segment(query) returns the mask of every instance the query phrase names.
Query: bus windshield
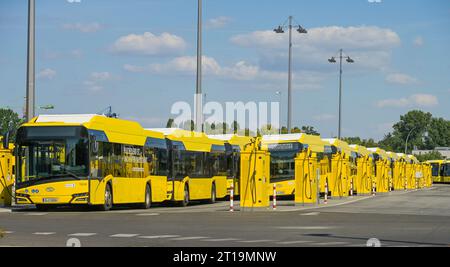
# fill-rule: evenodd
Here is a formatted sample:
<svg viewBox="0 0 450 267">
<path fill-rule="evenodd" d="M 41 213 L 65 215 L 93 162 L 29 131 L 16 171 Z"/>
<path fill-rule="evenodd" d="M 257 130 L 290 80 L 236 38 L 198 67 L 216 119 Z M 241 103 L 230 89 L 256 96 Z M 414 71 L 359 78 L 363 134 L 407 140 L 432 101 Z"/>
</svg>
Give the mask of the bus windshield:
<svg viewBox="0 0 450 267">
<path fill-rule="evenodd" d="M 62 178 L 80 179 L 88 176 L 89 168 L 89 152 L 88 139 L 75 134 L 72 136 L 68 135 L 56 137 L 58 130 L 54 127 L 52 136 L 44 136 L 29 138 L 24 138 L 21 140 L 20 134 L 18 137 L 18 169 L 17 184 L 41 180 L 48 180 Z"/>
<path fill-rule="evenodd" d="M 431 164 L 432 168 L 432 176 L 435 177 L 439 177 L 440 175 L 439 176 L 439 171 L 440 165 L 437 163 L 433 163 Z"/>
<path fill-rule="evenodd" d="M 445 168 L 444 166 L 443 175 L 445 177 L 450 177 L 450 163 L 448 163 L 444 164 Z"/>
</svg>

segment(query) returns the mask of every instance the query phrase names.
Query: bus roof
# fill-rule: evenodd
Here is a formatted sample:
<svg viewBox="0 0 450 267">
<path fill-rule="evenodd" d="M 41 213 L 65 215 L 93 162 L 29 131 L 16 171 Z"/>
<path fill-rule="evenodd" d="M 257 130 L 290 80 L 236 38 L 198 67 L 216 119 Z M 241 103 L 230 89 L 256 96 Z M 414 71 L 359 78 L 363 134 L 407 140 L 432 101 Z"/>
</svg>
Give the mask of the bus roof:
<svg viewBox="0 0 450 267">
<path fill-rule="evenodd" d="M 267 149 L 267 146 L 273 144 L 279 144 L 297 142 L 303 144 L 308 145 L 313 152 L 317 152 L 321 153 L 325 152 L 325 146 L 329 146 L 329 144 L 325 142 L 318 136 L 303 134 L 287 134 L 285 135 L 267 135 L 262 137 L 262 146 Z"/>
<path fill-rule="evenodd" d="M 409 155 L 407 156 L 412 162 L 416 163 L 419 163 L 418 159 L 413 155 Z"/>
<path fill-rule="evenodd" d="M 208 135 L 208 137 L 215 140 L 219 140 L 223 142 L 225 142 L 231 145 L 238 146 L 243 150 L 245 146 L 251 143 L 253 139 L 252 137 L 235 135 L 236 134 L 230 134 L 226 135 Z"/>
<path fill-rule="evenodd" d="M 208 152 L 212 151 L 213 146 L 224 146 L 224 142 L 216 139 L 209 138 L 206 134 L 198 132 L 189 131 L 175 128 L 160 128 L 158 129 L 148 129 L 148 130 L 162 133 L 167 138 L 173 141 L 177 141 L 182 142 L 187 150 L 191 151 Z"/>
<path fill-rule="evenodd" d="M 88 130 L 101 131 L 105 133 L 109 142 L 143 146 L 145 143 L 148 137 L 160 139 L 164 139 L 164 135 L 155 131 L 144 130 L 144 129 L 139 123 L 131 121 L 107 117 L 103 115 L 87 114 L 75 114 L 71 115 L 40 115 L 34 118 L 29 122 L 23 125 L 23 127 L 49 127 L 62 126 L 60 127 L 69 126 L 82 126 L 88 129 Z"/>
<path fill-rule="evenodd" d="M 350 145 L 350 147 L 356 151 L 358 153 L 364 156 L 368 156 L 372 154 L 373 153 L 369 151 L 366 147 L 359 145 Z"/>
<path fill-rule="evenodd" d="M 368 148 L 368 150 L 379 155 L 382 159 L 388 159 L 390 158 L 388 154 L 387 155 L 386 151 L 380 148 Z"/>
<path fill-rule="evenodd" d="M 348 143 L 338 139 L 322 139 L 326 142 L 342 150 L 345 154 L 350 155 L 351 155 L 351 152 L 355 150 L 351 148 Z"/>
<path fill-rule="evenodd" d="M 429 160 L 431 161 L 427 161 L 427 163 L 433 164 L 437 164 L 435 163 L 440 164 L 441 164 L 445 162 L 444 160 Z"/>
<path fill-rule="evenodd" d="M 400 159 L 400 158 L 397 153 L 393 152 L 387 152 L 388 156 L 392 159 L 396 161 Z"/>
</svg>

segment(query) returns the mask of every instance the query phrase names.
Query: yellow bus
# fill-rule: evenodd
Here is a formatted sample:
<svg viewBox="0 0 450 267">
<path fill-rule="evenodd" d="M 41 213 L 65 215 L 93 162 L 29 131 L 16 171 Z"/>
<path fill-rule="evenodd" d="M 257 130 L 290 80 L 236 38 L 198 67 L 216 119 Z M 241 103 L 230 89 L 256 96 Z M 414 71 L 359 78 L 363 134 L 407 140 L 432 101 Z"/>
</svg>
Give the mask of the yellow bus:
<svg viewBox="0 0 450 267">
<path fill-rule="evenodd" d="M 261 149 L 270 153 L 270 184 L 276 186 L 277 195 L 282 196 L 292 196 L 295 194 L 296 182 L 296 166 L 303 166 L 300 164 L 296 164 L 296 160 L 303 161 L 308 158 L 316 161 L 313 165 L 319 165 L 319 162 L 324 158 L 326 151 L 331 152 L 331 148 L 329 144 L 321 140 L 320 136 L 315 136 L 304 134 L 289 134 L 285 135 L 268 135 L 262 137 Z M 307 170 L 302 170 L 310 177 L 316 177 L 316 168 L 314 167 Z M 308 183 L 304 187 L 308 187 L 309 191 L 316 190 L 313 185 Z M 274 190 L 270 190 L 272 196 Z M 312 198 L 311 193 L 308 198 Z M 320 181 L 324 180 L 322 176 Z"/>
<path fill-rule="evenodd" d="M 117 204 L 139 204 L 144 208 L 149 208 L 152 202 L 161 202 L 167 199 L 167 150 L 166 141 L 163 134 L 145 130 L 136 122 L 121 120 L 98 115 L 43 115 L 35 118 L 18 129 L 16 141 L 17 155 L 16 198 L 17 204 L 35 204 L 38 209 L 43 210 L 62 205 L 88 205 L 97 206 L 103 210 L 108 210 Z"/>
<path fill-rule="evenodd" d="M 432 161 L 427 161 L 427 163 L 431 164 L 432 170 L 432 175 L 434 184 L 435 183 L 444 183 L 444 177 L 443 177 L 445 165 L 444 164 L 445 161 L 443 160 L 434 160 Z"/>
<path fill-rule="evenodd" d="M 226 149 L 228 164 L 228 179 L 227 183 L 228 191 L 229 193 L 231 191 L 231 187 L 233 184 L 234 196 L 240 196 L 240 167 L 241 159 L 240 155 L 243 150 L 244 152 L 246 147 L 256 141 L 255 138 L 230 134 L 228 135 L 208 135 L 212 139 L 219 140 L 224 143 Z"/>
<path fill-rule="evenodd" d="M 354 183 L 351 179 L 356 176 L 357 171 L 356 166 L 357 154 L 355 150 L 349 146 L 349 144 L 345 142 L 338 139 L 322 139 L 330 145 L 331 145 L 332 151 L 332 163 L 331 174 L 329 178 L 329 187 L 332 197 L 348 197 L 350 192 L 350 186 L 351 182 Z"/>
<path fill-rule="evenodd" d="M 169 198 L 186 207 L 190 201 L 204 200 L 211 204 L 216 202 L 217 199 L 223 199 L 228 195 L 227 191 L 228 161 L 230 154 L 228 154 L 223 141 L 212 139 L 205 134 L 170 128 L 168 129 L 149 129 L 149 130 L 162 133 L 167 138 L 169 153 L 169 170 L 168 174 L 172 189 L 172 196 Z"/>
<path fill-rule="evenodd" d="M 35 204 L 38 209 L 43 210 L 64 205 L 86 205 L 98 207 L 102 210 L 110 210 L 114 205 L 135 204 L 148 210 L 152 204 L 167 201 L 176 202 L 183 206 L 188 205 L 190 200 L 206 200 L 214 203 L 217 197 L 222 198 L 226 196 L 226 167 L 225 147 L 219 142 L 211 140 L 201 134 L 177 131 L 167 135 L 158 131 L 143 129 L 141 125 L 135 122 L 95 115 L 44 115 L 35 118 L 28 123 L 19 128 L 16 139 L 17 155 L 16 200 L 17 204 Z"/>
</svg>

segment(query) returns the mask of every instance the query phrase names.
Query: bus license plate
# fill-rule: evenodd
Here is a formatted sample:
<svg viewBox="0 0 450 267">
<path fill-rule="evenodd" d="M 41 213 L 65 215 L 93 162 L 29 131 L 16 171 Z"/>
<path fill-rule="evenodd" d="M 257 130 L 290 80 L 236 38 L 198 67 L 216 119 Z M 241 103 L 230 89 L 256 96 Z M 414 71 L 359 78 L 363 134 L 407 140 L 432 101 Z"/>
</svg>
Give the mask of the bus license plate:
<svg viewBox="0 0 450 267">
<path fill-rule="evenodd" d="M 58 202 L 58 199 L 56 198 L 43 198 L 43 203 L 54 203 Z"/>
</svg>

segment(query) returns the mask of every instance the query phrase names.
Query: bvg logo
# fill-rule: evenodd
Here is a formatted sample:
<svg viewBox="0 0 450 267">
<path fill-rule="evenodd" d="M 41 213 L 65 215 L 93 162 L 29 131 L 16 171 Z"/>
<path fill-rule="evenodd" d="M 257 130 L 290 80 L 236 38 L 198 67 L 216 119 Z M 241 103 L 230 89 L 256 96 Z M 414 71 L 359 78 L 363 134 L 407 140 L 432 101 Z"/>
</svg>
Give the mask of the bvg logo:
<svg viewBox="0 0 450 267">
<path fill-rule="evenodd" d="M 51 193 L 55 191 L 56 190 L 52 187 L 48 187 L 47 189 L 46 187 L 46 191 L 49 193 Z"/>
</svg>

